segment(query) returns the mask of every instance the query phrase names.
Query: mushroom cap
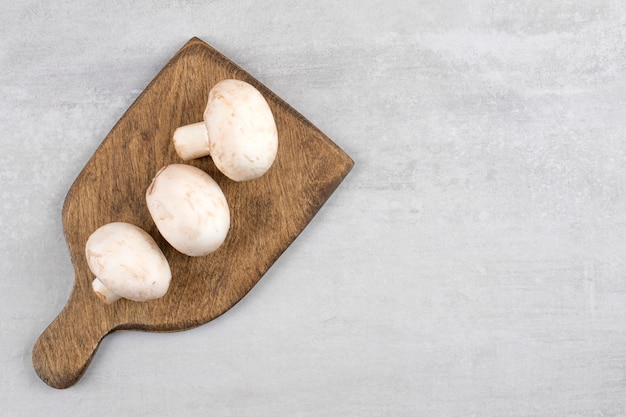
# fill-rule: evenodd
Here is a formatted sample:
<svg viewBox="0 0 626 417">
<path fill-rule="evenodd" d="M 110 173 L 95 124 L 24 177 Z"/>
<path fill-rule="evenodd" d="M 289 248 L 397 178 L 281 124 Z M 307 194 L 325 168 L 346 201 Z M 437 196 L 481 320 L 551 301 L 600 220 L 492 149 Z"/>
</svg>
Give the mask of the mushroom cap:
<svg viewBox="0 0 626 417">
<path fill-rule="evenodd" d="M 272 165 L 276 157 L 278 146 L 278 139 L 277 128 L 270 108 L 267 102 L 258 90 L 244 81 L 228 79 L 219 82 L 210 90 L 206 109 L 204 113 L 204 120 L 208 134 L 210 154 L 218 169 L 232 180 L 243 181 L 257 178 L 264 174 Z"/>
<path fill-rule="evenodd" d="M 178 251 L 189 256 L 203 256 L 215 251 L 224 241 L 230 227 L 230 214 L 227 201 L 219 185 L 205 172 L 200 169 L 190 165 L 180 164 L 171 164 L 160 170 L 156 175 L 146 193 L 146 202 L 150 213 L 158 229 L 164 238 Z"/>
<path fill-rule="evenodd" d="M 113 222 L 100 227 L 89 236 L 85 249 L 87 262 L 90 269 L 106 288 L 120 296 L 135 301 L 145 301 L 162 297 L 167 292 L 171 279 L 171 271 L 166 258 L 152 237 L 142 229 L 132 224 L 121 222 Z"/>
</svg>

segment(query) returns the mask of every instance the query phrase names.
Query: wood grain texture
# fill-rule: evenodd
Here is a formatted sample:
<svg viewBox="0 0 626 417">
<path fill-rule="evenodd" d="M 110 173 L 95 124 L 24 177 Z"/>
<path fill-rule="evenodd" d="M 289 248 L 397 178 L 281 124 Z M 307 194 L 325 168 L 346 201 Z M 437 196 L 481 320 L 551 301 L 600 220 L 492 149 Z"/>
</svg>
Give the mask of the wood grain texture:
<svg viewBox="0 0 626 417">
<path fill-rule="evenodd" d="M 292 108 L 239 67 L 201 40 L 193 37 L 171 60 L 148 86 L 109 133 L 69 190 L 63 209 L 63 226 L 75 271 L 74 288 L 64 309 L 36 341 L 32 354 L 33 367 L 43 381 L 54 388 L 66 388 L 76 383 L 86 369 L 102 338 L 114 330 L 125 329 L 166 332 L 183 330 L 204 324 L 228 310 L 249 291 L 304 228 L 351 169 L 353 161 L 326 136 Z M 218 251 L 205 257 L 193 258 L 177 253 L 159 234 L 146 208 L 144 194 L 153 177 L 161 167 L 171 163 L 181 163 L 171 143 L 172 132 L 178 126 L 201 120 L 208 92 L 212 85 L 225 78 L 241 79 L 257 87 L 268 101 L 276 120 L 279 136 L 279 151 L 274 165 L 262 178 L 239 184 L 228 179 L 217 170 L 209 157 L 189 162 L 209 173 L 221 186 L 231 207 L 231 228 L 227 239 Z M 173 277 L 169 292 L 161 299 L 144 303 L 122 300 L 106 306 L 92 292 L 90 284 L 94 277 L 86 263 L 83 248 L 89 235 L 99 227 L 113 221 L 125 221 L 139 226 L 153 236 L 170 262 Z"/>
</svg>

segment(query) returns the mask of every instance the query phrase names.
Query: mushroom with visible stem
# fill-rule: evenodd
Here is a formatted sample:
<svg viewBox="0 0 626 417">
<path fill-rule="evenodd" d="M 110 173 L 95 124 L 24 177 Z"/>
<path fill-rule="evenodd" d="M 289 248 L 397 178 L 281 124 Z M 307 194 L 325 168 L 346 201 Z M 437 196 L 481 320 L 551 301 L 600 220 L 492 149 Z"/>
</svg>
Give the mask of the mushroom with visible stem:
<svg viewBox="0 0 626 417">
<path fill-rule="evenodd" d="M 87 241 L 85 249 L 86 257 L 89 268 L 96 277 L 92 282 L 92 287 L 94 291 L 105 303 L 110 304 L 121 298 L 125 298 L 135 301 L 146 301 L 162 297 L 167 292 L 171 279 L 171 271 L 167 260 L 155 241 L 147 232 L 132 224 L 123 222 L 113 222 L 102 226 L 92 233 Z"/>
<path fill-rule="evenodd" d="M 177 128 L 173 135 L 173 141 L 177 154 L 185 161 L 210 155 L 218 169 L 229 178 L 236 181 L 252 180 L 261 176 L 271 167 L 276 157 L 278 145 L 278 136 L 276 124 L 269 105 L 261 93 L 251 85 L 241 80 L 226 79 L 216 83 L 210 91 L 202 122 L 195 123 Z"/>
<path fill-rule="evenodd" d="M 146 203 L 151 216 L 162 236 L 178 251 L 189 256 L 204 256 L 217 250 L 224 241 L 230 227 L 230 210 L 226 199 L 219 185 L 204 171 L 191 165 L 179 164 L 171 164 L 161 169 L 155 176 L 146 193 Z"/>
</svg>

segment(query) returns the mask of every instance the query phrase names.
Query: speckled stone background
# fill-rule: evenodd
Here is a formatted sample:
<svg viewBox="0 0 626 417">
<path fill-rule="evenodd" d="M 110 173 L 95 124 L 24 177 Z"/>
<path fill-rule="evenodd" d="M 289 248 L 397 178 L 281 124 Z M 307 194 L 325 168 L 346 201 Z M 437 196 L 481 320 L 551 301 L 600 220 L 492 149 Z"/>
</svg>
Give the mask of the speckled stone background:
<svg viewBox="0 0 626 417">
<path fill-rule="evenodd" d="M 614 0 L 546 1 L 457 0 L 308 2 L 272 1 L 48 1 L 4 0 L 0 17 L 0 233 L 0 414 L 4 416 L 452 416 L 624 416 L 626 412 L 626 3 Z M 61 208 L 69 186 L 110 129 L 169 58 L 193 35 L 201 38 L 238 63 L 322 129 L 356 161 L 355 168 L 311 224 L 243 301 L 218 320 L 191 331 L 171 334 L 124 332 L 106 336 L 83 380 L 66 391 L 53 390 L 38 379 L 31 366 L 31 347 L 40 333 L 63 307 L 72 287 L 73 271 L 62 233 Z"/>
</svg>

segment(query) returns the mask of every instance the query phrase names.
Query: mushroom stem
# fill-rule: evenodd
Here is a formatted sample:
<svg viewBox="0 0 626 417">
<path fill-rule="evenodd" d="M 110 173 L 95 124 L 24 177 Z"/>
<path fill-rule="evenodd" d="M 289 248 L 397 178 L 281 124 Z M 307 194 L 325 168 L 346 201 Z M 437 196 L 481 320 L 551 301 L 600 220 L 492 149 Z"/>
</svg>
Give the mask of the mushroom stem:
<svg viewBox="0 0 626 417">
<path fill-rule="evenodd" d="M 208 134 L 206 126 L 204 122 L 199 122 L 183 126 L 176 129 L 173 135 L 173 141 L 176 152 L 185 161 L 198 158 L 209 155 L 210 152 Z"/>
<path fill-rule="evenodd" d="M 121 296 L 111 291 L 96 277 L 92 282 L 92 289 L 101 300 L 110 305 L 122 297 Z"/>
</svg>

